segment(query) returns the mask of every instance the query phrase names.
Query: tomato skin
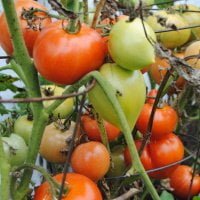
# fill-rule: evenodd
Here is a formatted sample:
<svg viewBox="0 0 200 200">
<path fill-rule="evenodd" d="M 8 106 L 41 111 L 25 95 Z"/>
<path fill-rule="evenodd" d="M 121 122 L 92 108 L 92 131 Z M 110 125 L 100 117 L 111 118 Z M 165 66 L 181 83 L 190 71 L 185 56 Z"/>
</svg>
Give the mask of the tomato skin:
<svg viewBox="0 0 200 200">
<path fill-rule="evenodd" d="M 57 107 L 52 113 L 54 117 L 66 118 L 72 113 L 74 104 L 74 99 L 72 98 L 67 98 L 64 102 Z M 46 97 L 57 96 L 61 96 L 64 91 L 64 88 L 54 85 L 42 85 L 41 88 L 42 96 Z M 43 101 L 44 108 L 45 107 L 47 107 L 51 105 L 55 100 L 51 100 L 49 101 Z"/>
<path fill-rule="evenodd" d="M 152 140 L 148 143 L 144 149 L 140 158 L 143 165 L 146 170 L 148 170 L 163 167 L 169 164 L 179 161 L 183 158 L 184 154 L 184 147 L 181 141 L 175 134 L 171 133 L 165 135 L 160 139 Z M 165 169 L 150 173 L 150 177 L 158 179 L 168 178 L 170 174 L 176 169 L 177 165 L 174 166 L 170 167 L 169 167 Z M 128 148 L 126 148 L 124 152 L 125 160 L 126 164 L 129 165 L 131 164 L 131 160 L 130 155 Z M 136 141 L 136 145 L 137 149 L 139 149 L 141 145 L 142 141 Z"/>
<path fill-rule="evenodd" d="M 173 172 L 170 176 L 170 186 L 175 190 L 171 191 L 176 195 L 182 199 L 187 199 L 191 182 L 192 177 L 192 173 L 193 169 L 189 166 L 183 165 L 179 165 Z M 193 181 L 193 182 L 190 193 L 191 197 L 200 193 L 200 177 L 199 175 L 195 175 Z"/>
<path fill-rule="evenodd" d="M 132 21 L 128 23 L 126 19 L 121 19 L 116 23 L 113 26 L 110 32 L 108 43 L 108 46 L 109 52 L 112 58 L 117 64 L 126 69 L 131 70 L 141 69 L 154 62 L 155 58 L 155 53 L 153 45 L 147 40 L 144 30 L 143 25 L 140 18 L 137 18 Z M 156 41 L 156 36 L 154 32 L 150 26 L 145 22 L 144 24 L 148 37 L 150 38 L 154 41 Z"/>
<path fill-rule="evenodd" d="M 152 129 L 151 134 L 152 132 L 152 138 L 160 138 L 166 134 L 173 132 L 176 127 L 178 121 L 178 117 L 176 112 L 171 106 L 165 105 L 161 108 L 156 108 L 155 114 L 154 117 Z M 147 129 L 149 120 L 153 106 L 154 105 L 150 104 L 146 103 L 143 107 L 143 108 L 137 120 L 136 125 L 137 129 L 143 134 L 146 134 Z"/>
<path fill-rule="evenodd" d="M 156 89 L 152 89 L 152 91 L 151 89 L 147 95 L 146 103 L 153 104 L 155 101 L 156 96 L 158 92 L 158 90 Z"/>
<path fill-rule="evenodd" d="M 87 115 L 85 115 L 81 117 L 82 125 L 83 123 L 83 128 L 87 135 L 90 140 L 98 141 L 102 141 L 101 139 L 101 135 L 100 130 L 98 126 L 98 122 L 94 119 L 93 119 Z M 109 141 L 112 141 L 116 139 L 121 133 L 119 129 L 110 123 L 105 121 L 104 120 L 104 124 L 107 135 Z"/>
<path fill-rule="evenodd" d="M 23 8 L 28 9 L 32 8 L 37 8 L 46 11 L 48 10 L 42 5 L 35 1 L 29 0 L 18 0 L 15 2 L 15 6 L 20 25 L 22 31 L 26 46 L 28 50 L 30 56 L 32 56 L 33 48 L 36 38 L 37 38 L 40 31 L 39 29 L 35 30 L 31 29 L 28 25 L 26 20 L 22 19 L 21 15 Z M 0 30 L 5 30 L 0 33 L 0 44 L 5 51 L 8 55 L 12 55 L 13 51 L 13 49 L 11 41 L 11 37 L 9 33 L 7 24 L 4 12 L 0 17 Z M 45 19 L 41 20 L 35 20 L 34 23 L 42 29 L 51 23 L 51 19 L 47 17 L 46 13 L 40 12 L 36 12 L 35 15 L 39 17 L 45 17 Z"/>
<path fill-rule="evenodd" d="M 29 120 L 27 115 L 25 115 L 18 117 L 19 118 L 15 121 L 14 126 L 14 133 L 16 133 L 16 134 L 21 136 L 25 141 L 27 145 L 29 144 L 29 140 L 31 135 L 33 124 L 33 120 Z"/>
<path fill-rule="evenodd" d="M 79 199 L 87 200 L 85 199 L 92 200 L 102 200 L 102 196 L 96 184 L 88 178 L 82 175 L 74 173 L 68 173 L 65 182 L 66 186 L 68 186 L 69 192 L 61 199 L 64 200 L 81 200 Z M 52 200 L 52 196 L 50 191 L 50 187 L 48 183 L 49 182 L 45 182 L 36 189 L 35 193 L 34 200 Z M 54 176 L 54 179 L 60 183 L 62 182 L 62 180 L 63 174 L 56 174 L 58 175 Z"/>
<path fill-rule="evenodd" d="M 37 39 L 34 48 L 33 56 L 35 63 L 36 68 L 43 77 L 50 81 L 60 84 L 72 84 L 81 78 L 90 71 L 98 69 L 103 63 L 106 53 L 106 44 L 98 32 L 84 24 L 82 24 L 79 32 L 75 34 L 71 34 L 67 32 L 63 29 L 62 21 L 56 21 L 49 26 L 44 30 L 41 33 Z"/>
<path fill-rule="evenodd" d="M 40 150 L 39 151 L 40 153 L 47 161 L 55 163 L 63 163 L 66 161 L 67 157 L 67 153 L 69 146 L 67 141 L 72 137 L 73 131 L 75 127 L 75 124 L 72 120 L 69 129 L 63 131 L 58 128 L 60 127 L 56 127 L 54 123 L 49 124 L 45 129 L 43 135 L 40 146 Z M 79 134 L 79 131 L 78 133 L 75 134 Z"/>
<path fill-rule="evenodd" d="M 144 104 L 146 95 L 146 87 L 142 73 L 138 70 L 132 71 L 126 70 L 122 68 L 118 65 L 114 63 L 105 63 L 100 69 L 100 73 L 111 86 L 113 89 L 112 91 L 117 98 L 126 117 L 128 123 L 131 129 L 133 128 L 139 114 Z M 89 92 L 89 100 L 92 104 L 97 112 L 102 116 L 102 118 L 121 129 L 119 121 L 112 104 L 110 102 L 107 98 L 102 89 L 97 83 L 94 88 Z"/>
<path fill-rule="evenodd" d="M 88 177 L 93 181 L 97 181 L 102 178 L 106 174 L 109 169 L 110 165 L 110 156 L 108 151 L 105 146 L 102 143 L 98 142 L 92 141 L 90 142 L 81 144 L 76 147 L 72 154 L 71 159 L 71 166 L 73 170 L 77 173 L 78 173 L 82 174 Z"/>
<path fill-rule="evenodd" d="M 4 150 L 6 157 L 11 165 L 12 166 L 18 166 L 24 163 L 25 160 L 27 156 L 28 150 L 28 148 L 23 138 L 20 136 L 16 134 L 12 133 L 9 137 L 2 137 L 3 145 Z"/>
</svg>

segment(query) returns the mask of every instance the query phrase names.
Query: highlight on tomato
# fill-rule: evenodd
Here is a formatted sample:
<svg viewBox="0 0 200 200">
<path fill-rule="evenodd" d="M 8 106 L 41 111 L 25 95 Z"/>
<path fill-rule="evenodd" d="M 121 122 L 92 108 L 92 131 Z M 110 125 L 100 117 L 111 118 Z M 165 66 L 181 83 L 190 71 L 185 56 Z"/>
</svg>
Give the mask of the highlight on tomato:
<svg viewBox="0 0 200 200">
<path fill-rule="evenodd" d="M 71 158 L 71 166 L 74 172 L 85 175 L 94 181 L 97 181 L 104 177 L 104 175 L 108 172 L 110 165 L 110 156 L 108 151 L 104 145 L 102 143 L 94 141 L 89 141 L 91 142 L 84 143 L 77 146 L 72 153 Z"/>
<path fill-rule="evenodd" d="M 172 107 L 168 105 L 165 105 L 160 108 L 156 108 L 156 110 L 154 116 L 152 130 L 151 129 L 152 138 L 161 138 L 165 135 L 174 131 L 178 122 L 178 117 L 177 113 Z M 137 120 L 136 125 L 137 129 L 143 134 L 146 134 L 148 126 L 151 113 L 153 106 L 152 104 L 146 103 L 143 107 L 143 108 Z"/>
<path fill-rule="evenodd" d="M 106 53 L 106 44 L 99 33 L 85 24 L 81 24 L 80 29 L 75 33 L 70 33 L 69 30 L 65 30 L 67 25 L 60 20 L 54 22 L 49 26 L 42 31 L 37 39 L 34 47 L 33 56 L 36 68 L 41 75 L 46 79 L 52 82 L 63 85 L 73 84 L 75 82 L 91 71 L 96 70 L 103 64 Z"/>
<path fill-rule="evenodd" d="M 154 169 L 166 166 L 175 162 L 182 160 L 184 156 L 184 148 L 183 144 L 179 138 L 174 134 L 173 133 L 169 133 L 161 137 L 160 139 L 152 140 L 147 144 L 142 153 L 140 157 L 142 163 L 145 169 L 148 170 Z M 149 176 L 156 179 L 161 179 L 168 178 L 171 173 L 176 169 L 177 165 L 175 165 L 158 171 L 149 173 Z M 124 151 L 125 161 L 127 165 L 131 165 L 131 160 L 130 153 L 127 146 Z M 140 149 L 142 141 L 140 140 L 136 140 L 138 141 L 135 141 L 137 149 Z"/>
<path fill-rule="evenodd" d="M 192 197 L 200 193 L 200 178 L 199 174 L 195 174 L 193 180 L 194 181 L 192 181 L 192 177 L 193 171 L 192 167 L 185 165 L 179 165 L 173 172 L 170 176 L 169 179 L 170 183 L 170 187 L 173 189 L 172 192 L 173 193 L 178 197 L 182 199 L 187 199 L 189 196 Z M 191 180 L 192 182 L 192 186 L 191 184 Z M 190 184 L 191 186 L 191 188 L 190 189 Z"/>
<path fill-rule="evenodd" d="M 96 184 L 91 180 L 85 176 L 75 173 L 68 173 L 65 180 L 66 194 L 63 194 L 62 200 L 72 200 L 76 199 L 91 200 L 101 200 L 103 199 L 100 191 Z M 34 200 L 51 200 L 53 199 L 52 194 L 49 183 L 45 182 L 39 186 L 35 191 Z M 53 177 L 57 182 L 61 184 L 62 183 L 63 173 L 59 174 L 58 174 Z"/>
<path fill-rule="evenodd" d="M 16 1 L 15 2 L 15 6 L 20 25 L 23 34 L 24 40 L 30 56 L 32 56 L 33 51 L 33 47 L 38 36 L 42 29 L 51 23 L 51 20 L 45 12 L 47 12 L 47 8 L 45 7 L 41 4 L 35 1 L 31 0 L 18 0 Z M 0 44 L 1 46 L 8 55 L 12 55 L 13 51 L 13 46 L 12 46 L 10 33 L 9 33 L 5 15 L 3 12 L 0 17 L 0 30 L 2 30 L 0 36 Z M 28 15 L 25 15 L 24 10 L 28 10 L 31 9 L 38 9 L 46 11 L 44 12 L 36 12 L 28 17 L 25 17 Z"/>
<path fill-rule="evenodd" d="M 88 115 L 84 115 L 81 117 L 81 121 L 82 123 L 83 129 L 87 135 L 90 140 L 98 141 L 102 141 L 101 137 L 101 133 L 99 128 L 98 126 L 98 122 L 94 119 Z M 108 141 L 113 141 L 118 138 L 118 137 L 121 133 L 121 131 L 116 127 L 110 123 L 104 120 L 103 121 L 103 122 L 105 129 L 107 135 Z"/>
</svg>

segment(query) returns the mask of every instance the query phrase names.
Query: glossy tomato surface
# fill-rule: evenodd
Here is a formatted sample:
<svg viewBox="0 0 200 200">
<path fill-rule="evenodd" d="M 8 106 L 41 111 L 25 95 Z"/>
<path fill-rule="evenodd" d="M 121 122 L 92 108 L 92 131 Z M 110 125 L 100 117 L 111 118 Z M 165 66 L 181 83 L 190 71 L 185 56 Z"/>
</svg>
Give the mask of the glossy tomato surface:
<svg viewBox="0 0 200 200">
<path fill-rule="evenodd" d="M 98 122 L 94 119 L 87 115 L 83 115 L 81 118 L 82 123 L 84 131 L 85 131 L 87 135 L 90 140 L 98 141 L 102 141 L 101 138 L 101 134 L 100 130 L 98 126 Z M 105 121 L 104 120 L 104 125 L 108 140 L 111 141 L 115 140 L 121 133 L 119 129 L 110 123 Z"/>
<path fill-rule="evenodd" d="M 22 13 L 23 9 L 27 10 L 33 8 L 41 9 L 42 10 L 47 11 L 47 9 L 42 5 L 35 1 L 31 0 L 19 0 L 15 1 L 15 6 L 20 25 L 22 31 L 26 46 L 30 55 L 31 56 L 32 56 L 33 48 L 35 41 L 38 36 L 38 35 L 42 29 L 51 23 L 51 19 L 43 12 L 36 12 L 33 14 L 37 17 L 31 20 L 33 21 L 31 22 L 27 20 L 22 17 Z M 0 17 L 0 30 L 2 30 L 0 36 L 0 44 L 7 54 L 10 55 L 13 53 L 13 49 L 11 41 L 11 37 L 9 33 L 5 15 L 3 12 Z"/>
<path fill-rule="evenodd" d="M 184 147 L 181 141 L 175 134 L 171 133 L 170 133 L 160 138 L 162 139 L 151 140 L 146 146 L 140 157 L 142 163 L 145 169 L 148 170 L 163 167 L 173 163 L 179 161 L 183 158 L 184 154 Z M 149 174 L 152 177 L 157 179 L 161 179 L 169 177 L 170 174 L 176 169 L 177 165 L 174 165 L 176 166 L 166 168 L 158 171 L 157 172 L 153 172 Z M 126 148 L 124 152 L 125 160 L 127 165 L 130 165 L 131 161 L 130 154 L 128 148 Z M 138 149 L 139 149 L 141 145 L 141 141 L 136 141 L 136 145 Z"/>
<path fill-rule="evenodd" d="M 74 34 L 68 32 L 64 29 L 62 21 L 56 21 L 46 28 L 38 37 L 34 47 L 33 57 L 35 62 L 35 66 L 41 75 L 48 80 L 60 84 L 71 84 L 78 80 L 86 74 L 91 71 L 98 69 L 103 63 L 106 52 L 106 44 L 98 32 L 84 24 L 82 24 L 79 32 Z"/>
<path fill-rule="evenodd" d="M 182 199 L 187 199 L 189 195 L 189 190 L 192 178 L 193 169 L 189 166 L 185 165 L 181 165 L 176 168 L 176 169 L 170 176 L 170 186 L 174 189 L 173 192 L 176 195 Z M 200 177 L 197 173 L 194 177 L 192 184 L 192 186 L 190 192 L 190 197 L 191 197 L 200 193 Z"/>
<path fill-rule="evenodd" d="M 110 156 L 108 151 L 104 145 L 102 143 L 98 142 L 91 141 L 91 142 L 84 143 L 77 146 L 73 152 L 71 158 L 71 166 L 73 170 L 77 173 L 82 174 L 88 177 L 94 181 L 97 181 L 102 178 L 106 174 L 109 169 L 110 165 Z"/>
<path fill-rule="evenodd" d="M 82 175 L 74 173 L 68 173 L 65 181 L 65 185 L 68 189 L 69 190 L 67 194 L 61 199 L 63 200 L 102 200 L 102 197 L 100 192 L 96 184 L 88 178 Z M 35 193 L 34 200 L 52 200 L 52 196 L 49 184 L 46 182 L 45 182 L 36 189 Z M 62 181 L 63 174 L 59 174 L 53 177 L 59 183 L 63 182 Z"/>
<path fill-rule="evenodd" d="M 154 115 L 152 131 L 151 130 L 152 136 L 152 138 L 160 138 L 164 135 L 173 132 L 175 129 L 178 121 L 178 117 L 176 111 L 170 106 L 166 105 L 161 108 L 157 108 Z M 153 106 L 154 105 L 150 104 L 146 103 L 143 108 L 140 114 L 136 123 L 136 126 L 139 131 L 143 134 L 146 134 L 148 126 L 149 120 Z"/>
</svg>

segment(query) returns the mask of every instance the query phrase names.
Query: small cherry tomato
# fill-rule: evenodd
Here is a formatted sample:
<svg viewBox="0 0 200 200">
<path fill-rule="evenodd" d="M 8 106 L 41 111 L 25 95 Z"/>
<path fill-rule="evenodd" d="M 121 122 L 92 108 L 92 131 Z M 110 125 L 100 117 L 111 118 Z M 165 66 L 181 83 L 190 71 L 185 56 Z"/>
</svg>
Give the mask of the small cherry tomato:
<svg viewBox="0 0 200 200">
<path fill-rule="evenodd" d="M 71 165 L 73 170 L 77 173 L 83 174 L 84 175 L 88 177 L 94 181 L 97 181 L 101 179 L 108 172 L 110 165 L 110 156 L 108 151 L 104 145 L 102 143 L 98 142 L 91 141 L 91 142 L 84 143 L 77 146 L 74 150 L 71 157 Z"/>
<path fill-rule="evenodd" d="M 65 185 L 68 190 L 66 194 L 62 197 L 62 200 L 79 200 L 77 199 L 86 200 L 102 200 L 102 196 L 96 184 L 91 180 L 85 176 L 79 174 L 73 173 L 68 173 L 66 177 L 65 184 Z M 52 194 L 48 182 L 45 182 L 36 189 L 35 193 L 34 200 L 52 200 Z M 62 181 L 63 174 L 58 174 L 53 178 L 59 183 L 63 182 Z"/>
<path fill-rule="evenodd" d="M 152 138 L 159 138 L 166 134 L 167 134 L 174 131 L 176 127 L 178 121 L 178 117 L 176 112 L 171 106 L 165 105 L 161 108 L 156 108 L 155 115 L 154 113 L 153 125 L 151 133 L 152 133 Z M 136 126 L 139 131 L 143 134 L 146 134 L 149 121 L 153 105 L 151 104 L 146 103 L 143 107 L 143 108 L 136 123 Z"/>
<path fill-rule="evenodd" d="M 188 199 L 190 186 L 192 178 L 193 169 L 189 166 L 183 165 L 179 165 L 173 172 L 170 176 L 170 185 L 174 190 L 172 191 L 174 194 L 182 199 Z M 192 186 L 190 192 L 190 197 L 191 197 L 200 193 L 200 176 L 196 174 L 194 177 L 192 184 Z"/>
<path fill-rule="evenodd" d="M 94 119 L 88 116 L 89 115 L 85 115 L 81 117 L 81 121 L 82 121 L 83 128 L 87 135 L 90 140 L 101 141 L 101 135 L 100 130 L 98 126 L 98 122 Z M 103 122 L 104 124 L 107 135 L 109 141 L 112 141 L 116 139 L 121 133 L 119 129 L 110 123 L 105 121 Z"/>
</svg>

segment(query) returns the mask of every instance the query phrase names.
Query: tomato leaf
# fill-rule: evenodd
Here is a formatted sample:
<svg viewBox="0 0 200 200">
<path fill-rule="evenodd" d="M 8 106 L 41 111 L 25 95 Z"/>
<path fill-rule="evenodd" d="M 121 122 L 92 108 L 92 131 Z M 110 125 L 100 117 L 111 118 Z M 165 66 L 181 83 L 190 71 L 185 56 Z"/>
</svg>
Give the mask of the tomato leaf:
<svg viewBox="0 0 200 200">
<path fill-rule="evenodd" d="M 0 104 L 0 115 L 8 114 L 9 112 L 6 108 L 1 102 Z"/>
<path fill-rule="evenodd" d="M 161 200 L 174 200 L 174 198 L 172 194 L 166 191 L 163 191 L 160 197 Z"/>
</svg>

